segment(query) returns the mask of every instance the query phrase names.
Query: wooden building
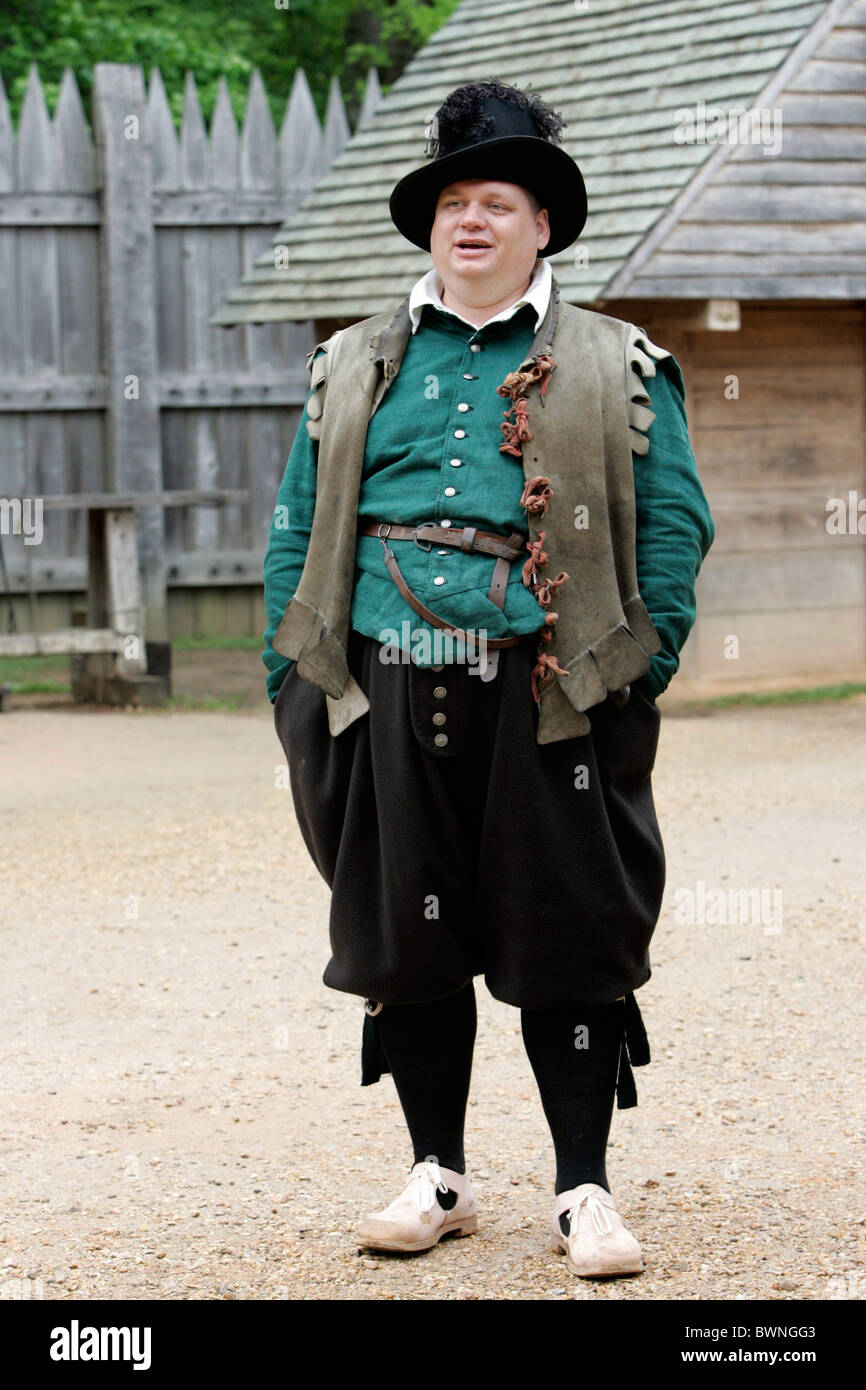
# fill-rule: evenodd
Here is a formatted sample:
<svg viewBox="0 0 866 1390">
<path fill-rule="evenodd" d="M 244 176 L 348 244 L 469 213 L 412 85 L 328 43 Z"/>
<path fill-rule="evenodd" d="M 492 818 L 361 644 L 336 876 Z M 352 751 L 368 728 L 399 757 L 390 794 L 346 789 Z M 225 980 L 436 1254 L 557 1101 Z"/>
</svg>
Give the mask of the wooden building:
<svg viewBox="0 0 866 1390">
<path fill-rule="evenodd" d="M 580 164 L 587 182 L 590 218 L 578 243 L 551 260 L 566 299 L 638 323 L 682 364 L 693 445 L 718 534 L 699 580 L 699 621 L 683 652 L 681 674 L 705 683 L 790 676 L 816 678 L 863 668 L 866 648 L 866 0 L 797 3 L 761 0 L 723 5 L 707 0 L 465 0 L 422 50 L 273 242 L 289 247 L 289 266 L 276 270 L 272 252 L 264 252 L 212 321 L 225 324 L 315 320 L 315 337 L 398 303 L 432 262 L 397 233 L 388 216 L 388 196 L 398 178 L 423 161 L 425 122 L 453 86 L 492 75 L 536 90 L 566 118 L 565 146 Z"/>
</svg>

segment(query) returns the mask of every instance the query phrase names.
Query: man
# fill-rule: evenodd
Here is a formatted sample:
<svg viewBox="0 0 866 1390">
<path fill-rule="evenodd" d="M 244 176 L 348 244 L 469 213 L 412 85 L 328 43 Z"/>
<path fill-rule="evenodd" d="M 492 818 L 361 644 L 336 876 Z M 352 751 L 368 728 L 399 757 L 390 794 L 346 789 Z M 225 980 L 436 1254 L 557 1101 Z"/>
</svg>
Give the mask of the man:
<svg viewBox="0 0 866 1390">
<path fill-rule="evenodd" d="M 389 208 L 399 231 L 432 254 L 433 266 L 398 309 L 344 329 L 311 352 L 312 387 L 279 493 L 265 563 L 267 681 L 304 843 L 332 891 L 327 986 L 365 997 L 362 1085 L 390 1070 L 410 1132 L 414 1162 L 404 1191 L 358 1228 L 362 1245 L 382 1250 L 425 1250 L 447 1233 L 470 1234 L 478 1216 L 462 1143 L 476 1024 L 474 975 L 482 973 L 493 996 L 521 1009 L 522 1033 L 553 1140 L 557 1165 L 550 1240 L 580 1277 L 641 1272 L 641 1248 L 615 1208 L 604 1164 L 612 1108 L 637 1104 L 630 1064 L 647 1064 L 650 1055 L 633 992 L 650 978 L 648 947 L 661 905 L 666 863 L 650 787 L 661 717 L 654 698 L 668 684 L 695 616 L 695 578 L 715 533 L 688 438 L 681 373 L 673 357 L 633 325 L 562 303 L 546 257 L 572 244 L 584 226 L 587 199 L 579 168 L 558 144 L 563 122 L 540 99 L 492 79 L 452 91 L 434 117 L 428 163 L 397 183 Z"/>
</svg>

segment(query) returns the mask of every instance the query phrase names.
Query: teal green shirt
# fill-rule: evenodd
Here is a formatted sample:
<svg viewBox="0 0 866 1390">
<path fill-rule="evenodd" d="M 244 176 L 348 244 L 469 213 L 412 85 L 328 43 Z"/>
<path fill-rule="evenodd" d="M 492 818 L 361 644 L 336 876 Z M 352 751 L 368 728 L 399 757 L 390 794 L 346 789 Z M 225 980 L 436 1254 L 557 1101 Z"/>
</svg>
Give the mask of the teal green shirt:
<svg viewBox="0 0 866 1390">
<path fill-rule="evenodd" d="M 477 328 L 431 305 L 424 306 L 417 332 L 410 336 L 400 370 L 368 427 L 358 505 L 358 516 L 416 525 L 427 521 L 528 535 L 527 517 L 518 503 L 524 484 L 522 460 L 500 452 L 502 418 L 508 404 L 495 389 L 526 355 L 534 337 L 536 310 L 526 304 L 508 319 Z M 695 579 L 715 533 L 688 436 L 684 385 L 677 361 L 665 357 L 645 383 L 656 417 L 648 430 L 649 450 L 645 456 L 634 455 L 638 587 L 663 645 L 639 685 L 651 698 L 663 691 L 679 666 L 679 652 L 696 618 Z M 502 611 L 487 597 L 496 558 L 446 547 L 421 548 L 410 541 L 390 542 L 407 584 L 426 605 L 455 626 L 485 630 L 489 638 L 527 634 L 541 628 L 545 613 L 522 581 L 520 559 L 512 563 Z M 278 494 L 263 568 L 267 625 L 263 654 L 268 695 L 273 702 L 291 661 L 273 650 L 272 639 L 301 577 L 313 518 L 318 444 L 307 434 L 305 406 Z M 385 567 L 381 542 L 374 537 L 358 537 L 351 627 L 382 642 L 394 640 L 423 631 L 435 631 L 403 598 Z M 412 659 L 429 665 L 415 647 Z"/>
</svg>

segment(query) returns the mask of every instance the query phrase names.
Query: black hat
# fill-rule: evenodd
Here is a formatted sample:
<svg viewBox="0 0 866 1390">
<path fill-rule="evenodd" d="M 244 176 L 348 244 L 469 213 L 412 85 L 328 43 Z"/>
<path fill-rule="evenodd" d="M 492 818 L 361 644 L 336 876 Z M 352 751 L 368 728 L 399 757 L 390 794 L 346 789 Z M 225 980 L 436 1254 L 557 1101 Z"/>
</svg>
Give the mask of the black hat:
<svg viewBox="0 0 866 1390">
<path fill-rule="evenodd" d="M 487 81 L 467 84 L 454 90 L 437 111 L 428 130 L 428 164 L 406 175 L 395 187 L 390 198 L 390 214 L 397 229 L 413 244 L 430 251 L 430 235 L 439 193 L 451 182 L 473 178 L 496 179 L 516 184 L 530 191 L 548 211 L 551 238 L 538 255 L 549 256 L 572 244 L 582 231 L 587 215 L 586 187 L 578 165 L 558 144 L 564 123 L 539 97 L 491 78 Z"/>
</svg>

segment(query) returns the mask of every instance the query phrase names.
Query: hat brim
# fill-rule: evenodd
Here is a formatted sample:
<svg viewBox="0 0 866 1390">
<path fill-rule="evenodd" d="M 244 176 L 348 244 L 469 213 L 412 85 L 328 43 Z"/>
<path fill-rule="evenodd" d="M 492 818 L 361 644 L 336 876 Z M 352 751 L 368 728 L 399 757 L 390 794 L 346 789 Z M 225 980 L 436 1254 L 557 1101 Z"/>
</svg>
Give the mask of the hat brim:
<svg viewBox="0 0 866 1390">
<path fill-rule="evenodd" d="M 448 184 L 463 179 L 495 179 L 520 185 L 533 193 L 547 210 L 550 226 L 550 238 L 546 247 L 539 250 L 539 256 L 550 256 L 571 245 L 583 230 L 587 215 L 587 199 L 584 181 L 578 165 L 562 148 L 538 137 L 526 136 L 510 136 L 487 141 L 429 162 L 400 180 L 392 192 L 389 204 L 391 219 L 404 237 L 425 251 L 430 251 L 430 236 L 439 194 Z"/>
</svg>

